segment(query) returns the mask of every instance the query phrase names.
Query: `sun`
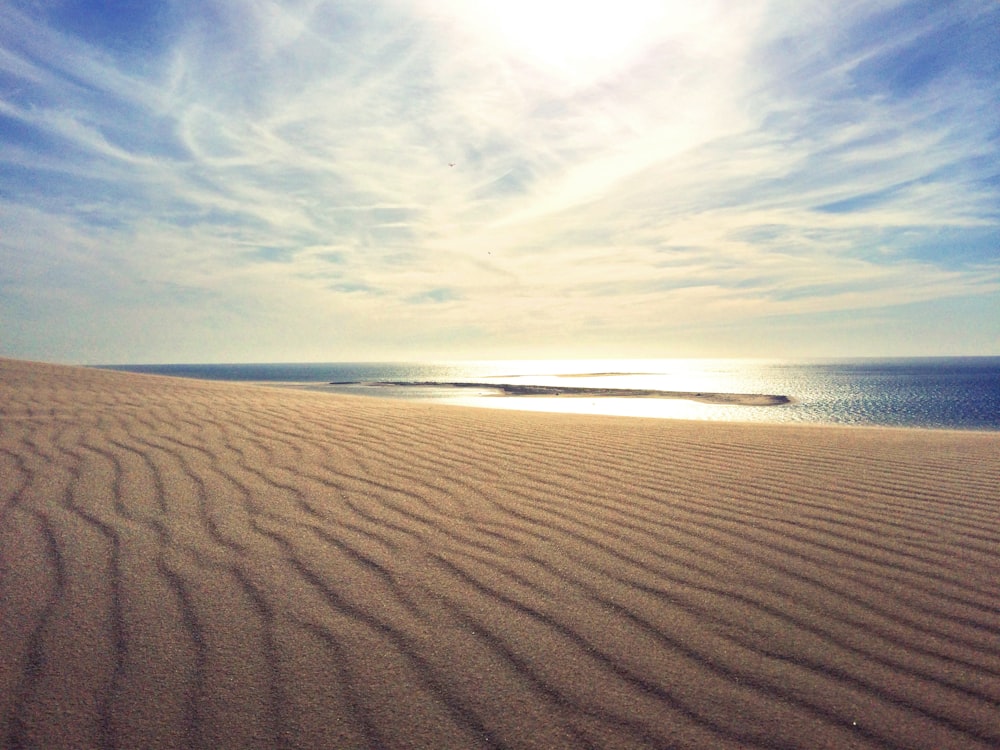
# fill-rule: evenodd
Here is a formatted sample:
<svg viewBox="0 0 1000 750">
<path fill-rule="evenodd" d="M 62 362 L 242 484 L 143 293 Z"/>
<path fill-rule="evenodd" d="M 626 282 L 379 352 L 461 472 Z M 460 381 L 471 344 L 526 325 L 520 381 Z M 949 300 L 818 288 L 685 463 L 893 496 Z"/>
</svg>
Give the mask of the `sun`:
<svg viewBox="0 0 1000 750">
<path fill-rule="evenodd" d="M 585 81 L 615 72 L 639 56 L 660 37 L 689 31 L 700 19 L 699 4 L 684 0 L 487 0 L 456 0 L 452 6 L 455 13 L 459 14 L 495 47 L 541 70 L 570 80 Z"/>
<path fill-rule="evenodd" d="M 659 3 L 633 0 L 625 3 L 577 2 L 562 0 L 507 0 L 489 6 L 488 15 L 492 15 L 496 30 L 513 48 L 543 64 L 554 66 L 588 65 L 598 63 L 612 63 L 640 45 L 650 23 L 659 20 Z"/>
</svg>

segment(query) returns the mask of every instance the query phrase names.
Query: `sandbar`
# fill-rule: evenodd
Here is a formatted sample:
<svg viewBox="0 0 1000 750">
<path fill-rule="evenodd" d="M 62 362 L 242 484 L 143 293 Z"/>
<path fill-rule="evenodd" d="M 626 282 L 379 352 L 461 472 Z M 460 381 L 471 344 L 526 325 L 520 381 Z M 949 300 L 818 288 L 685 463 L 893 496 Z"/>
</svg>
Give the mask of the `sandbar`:
<svg viewBox="0 0 1000 750">
<path fill-rule="evenodd" d="M 756 394 L 670 391 L 653 389 L 570 386 L 552 386 L 528 384 L 448 381 L 336 381 L 329 385 L 360 385 L 372 387 L 388 386 L 421 388 L 436 387 L 493 390 L 503 395 L 514 396 L 541 396 L 590 397 L 683 399 L 715 404 L 769 406 L 788 404 L 792 401 L 788 396 L 777 394 Z"/>
</svg>

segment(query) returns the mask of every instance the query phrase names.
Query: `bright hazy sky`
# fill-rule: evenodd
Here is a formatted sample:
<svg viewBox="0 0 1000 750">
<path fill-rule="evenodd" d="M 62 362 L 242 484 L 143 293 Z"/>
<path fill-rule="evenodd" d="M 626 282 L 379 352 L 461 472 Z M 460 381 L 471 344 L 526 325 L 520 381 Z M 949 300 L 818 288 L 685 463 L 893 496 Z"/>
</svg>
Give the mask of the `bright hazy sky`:
<svg viewBox="0 0 1000 750">
<path fill-rule="evenodd" d="M 1000 354 L 1000 6 L 997 0 L 607 0 L 0 0 L 0 355 L 82 363 L 401 360 L 528 357 L 836 356 L 853 355 Z"/>
</svg>

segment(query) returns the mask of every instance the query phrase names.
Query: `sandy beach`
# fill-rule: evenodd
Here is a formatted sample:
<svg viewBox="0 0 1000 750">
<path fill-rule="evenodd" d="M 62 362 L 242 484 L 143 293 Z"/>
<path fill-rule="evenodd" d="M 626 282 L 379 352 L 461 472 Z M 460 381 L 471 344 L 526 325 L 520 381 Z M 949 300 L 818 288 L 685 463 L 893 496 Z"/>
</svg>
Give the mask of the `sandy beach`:
<svg viewBox="0 0 1000 750">
<path fill-rule="evenodd" d="M 1000 748 L 1000 433 L 691 422 L 476 409 L 0 360 L 0 746 L 15 748 Z"/>
</svg>

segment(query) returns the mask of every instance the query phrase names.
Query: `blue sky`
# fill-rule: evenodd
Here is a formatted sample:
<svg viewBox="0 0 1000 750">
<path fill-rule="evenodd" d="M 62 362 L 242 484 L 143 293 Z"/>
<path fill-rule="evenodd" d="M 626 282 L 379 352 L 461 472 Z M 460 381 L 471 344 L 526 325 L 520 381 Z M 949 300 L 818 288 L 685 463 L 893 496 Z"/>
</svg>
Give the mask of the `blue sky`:
<svg viewBox="0 0 1000 750">
<path fill-rule="evenodd" d="M 993 0 L 867 1 L 509 0 L 285 0 L 6 0 L 0 3 L 0 355 L 83 363 L 342 360 L 545 357 L 830 356 L 1000 354 L 1000 4 Z"/>
</svg>

